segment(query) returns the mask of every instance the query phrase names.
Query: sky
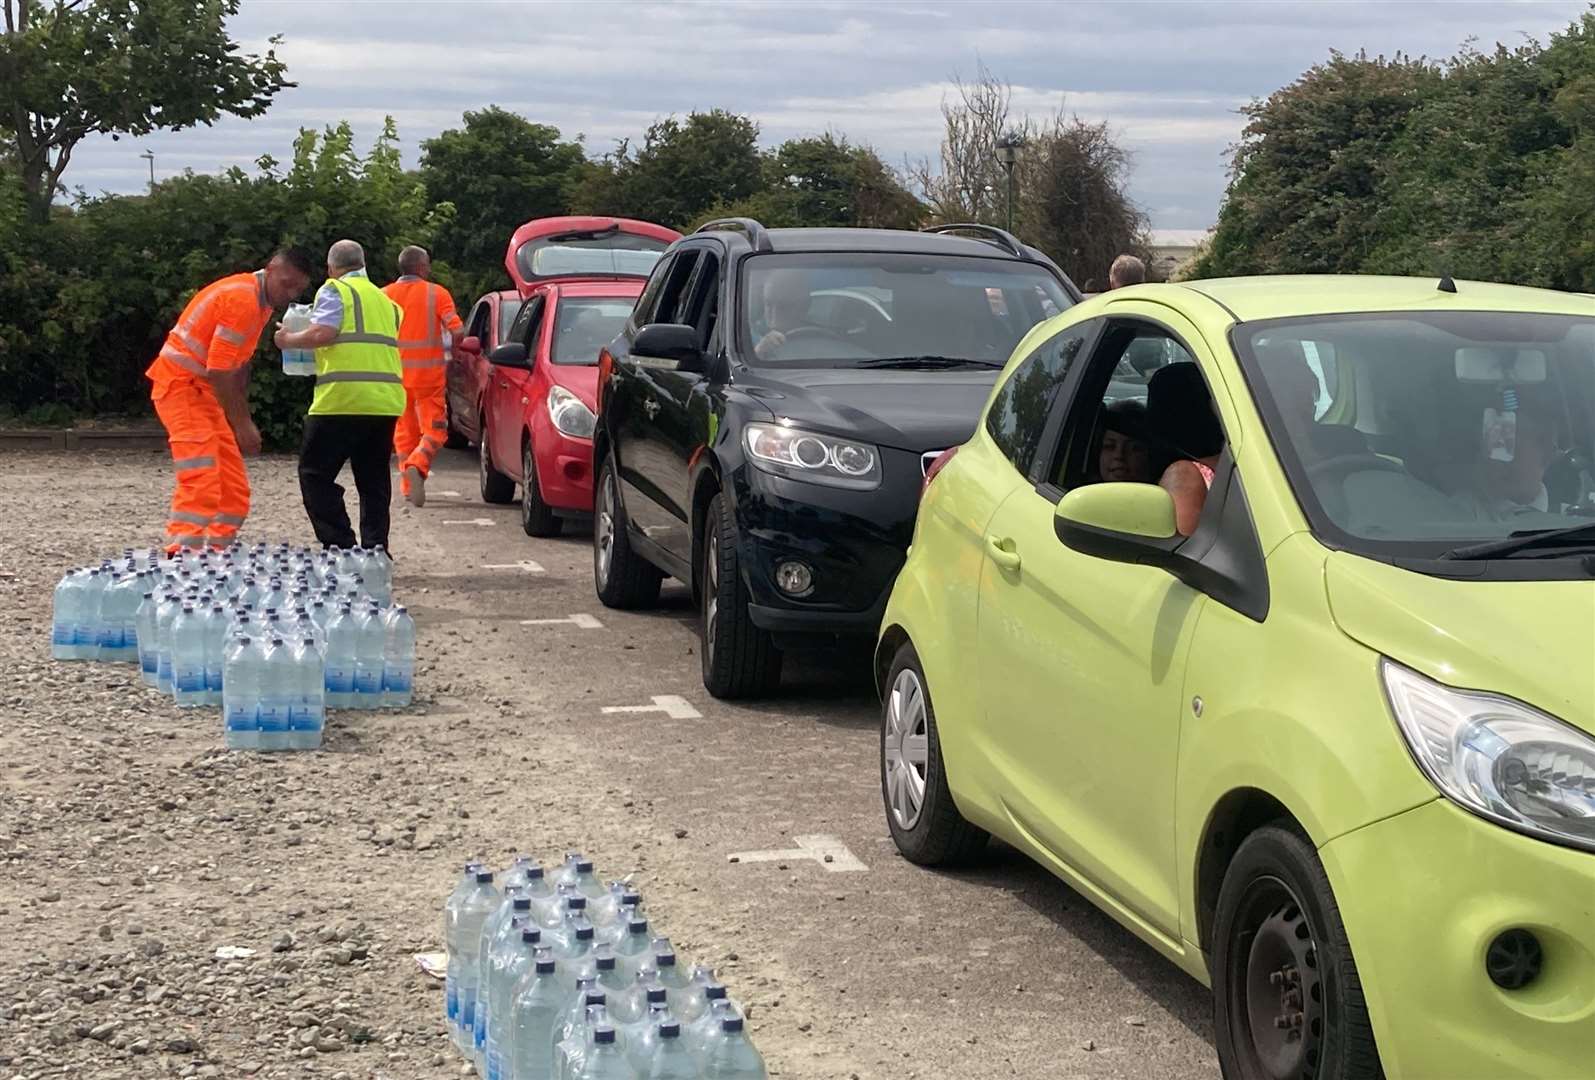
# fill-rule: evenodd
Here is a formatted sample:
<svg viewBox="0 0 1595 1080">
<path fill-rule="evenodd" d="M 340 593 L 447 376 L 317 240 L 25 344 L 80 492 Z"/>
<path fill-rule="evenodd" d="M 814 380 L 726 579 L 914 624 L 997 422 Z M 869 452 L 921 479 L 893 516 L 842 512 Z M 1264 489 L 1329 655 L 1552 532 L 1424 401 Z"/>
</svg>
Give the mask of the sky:
<svg viewBox="0 0 1595 1080">
<path fill-rule="evenodd" d="M 1134 157 L 1129 193 L 1159 230 L 1204 230 L 1213 223 L 1224 192 L 1228 155 L 1244 124 L 1238 108 L 1288 83 L 1332 51 L 1449 57 L 1470 41 L 1482 48 L 1550 36 L 1589 9 L 1588 0 L 1315 0 L 1053 3 L 1030 0 L 872 0 L 868 2 L 486 2 L 482 0 L 244 0 L 230 30 L 248 51 L 260 52 L 274 33 L 296 88 L 283 92 L 263 117 L 115 142 L 103 137 L 79 147 L 65 183 L 92 193 L 141 191 L 149 176 L 144 150 L 154 151 L 157 177 L 251 165 L 264 152 L 284 160 L 296 130 L 349 120 L 366 146 L 390 113 L 398 123 L 406 165 L 416 164 L 421 140 L 461 124 L 461 112 L 494 103 L 584 139 L 590 154 L 599 155 L 662 116 L 718 107 L 749 115 L 760 124 L 762 144 L 831 131 L 873 146 L 890 165 L 937 154 L 941 130 L 940 104 L 982 65 L 1013 86 L 1015 110 L 1044 116 L 1061 107 L 1091 121 L 1108 121 Z"/>
</svg>

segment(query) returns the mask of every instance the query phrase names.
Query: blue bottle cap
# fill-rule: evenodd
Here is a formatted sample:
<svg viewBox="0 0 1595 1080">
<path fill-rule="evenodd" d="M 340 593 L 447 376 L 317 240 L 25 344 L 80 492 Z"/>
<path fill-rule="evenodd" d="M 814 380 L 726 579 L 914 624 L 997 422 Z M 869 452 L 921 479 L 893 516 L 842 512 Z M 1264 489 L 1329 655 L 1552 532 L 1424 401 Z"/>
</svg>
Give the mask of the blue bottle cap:
<svg viewBox="0 0 1595 1080">
<path fill-rule="evenodd" d="M 604 991 L 591 989 L 586 993 L 584 1001 L 586 1006 L 603 1005 L 607 1004 L 607 996 Z"/>
<path fill-rule="evenodd" d="M 550 958 L 543 957 L 537 960 L 535 965 L 537 973 L 543 975 L 548 975 L 554 973 L 556 966 L 556 961 Z"/>
<path fill-rule="evenodd" d="M 640 905 L 642 898 L 639 892 L 629 889 L 622 893 L 621 902 L 622 906 L 635 906 Z"/>
<path fill-rule="evenodd" d="M 595 1044 L 602 1045 L 608 1045 L 616 1043 L 616 1032 L 614 1028 L 606 1025 L 598 1026 L 594 1031 L 594 1038 Z"/>
<path fill-rule="evenodd" d="M 584 859 L 579 861 L 575 864 L 575 868 L 578 873 L 584 874 L 593 872 L 594 866 L 593 862 L 589 860 Z"/>
<path fill-rule="evenodd" d="M 616 969 L 617 958 L 610 952 L 604 952 L 605 947 L 601 946 L 597 952 L 596 959 L 596 965 L 598 970 L 603 971 L 610 971 Z"/>
<path fill-rule="evenodd" d="M 679 1023 L 675 1021 L 665 1021 L 658 1024 L 658 1033 L 661 1038 L 670 1039 L 680 1038 L 681 1031 Z"/>
<path fill-rule="evenodd" d="M 542 932 L 540 929 L 532 928 L 523 929 L 521 938 L 523 945 L 537 945 L 541 943 Z"/>
<path fill-rule="evenodd" d="M 533 864 L 525 869 L 525 873 L 529 881 L 543 879 L 545 875 L 544 869 L 539 865 Z"/>
<path fill-rule="evenodd" d="M 575 935 L 576 940 L 581 941 L 591 941 L 594 935 L 594 927 L 587 925 L 577 928 Z"/>
<path fill-rule="evenodd" d="M 727 999 L 728 994 L 728 989 L 724 984 L 716 983 L 711 983 L 705 986 L 704 991 L 706 999 L 710 1001 Z"/>
<path fill-rule="evenodd" d="M 647 934 L 649 927 L 647 920 L 643 919 L 633 919 L 629 924 L 628 929 L 628 933 L 635 936 L 643 935 Z"/>
<path fill-rule="evenodd" d="M 646 990 L 646 1000 L 649 1005 L 664 1003 L 668 1001 L 668 992 L 666 988 L 662 987 L 651 987 Z"/>
<path fill-rule="evenodd" d="M 476 875 L 476 882 L 479 884 L 487 884 L 494 882 L 494 873 L 490 870 L 482 869 L 478 868 Z"/>
<path fill-rule="evenodd" d="M 743 1031 L 744 1027 L 744 1019 L 740 1016 L 727 1016 L 722 1019 L 721 1024 L 722 1031 L 729 1033 L 737 1033 Z"/>
<path fill-rule="evenodd" d="M 677 963 L 677 956 L 672 952 L 658 953 L 654 958 L 656 964 L 659 968 L 675 967 Z"/>
<path fill-rule="evenodd" d="M 567 909 L 574 911 L 580 911 L 585 909 L 587 905 L 587 900 L 585 896 L 578 895 L 568 897 L 566 901 Z"/>
<path fill-rule="evenodd" d="M 529 896 L 519 895 L 512 898 L 512 910 L 517 911 L 526 911 L 530 910 L 531 904 L 531 900 Z"/>
</svg>

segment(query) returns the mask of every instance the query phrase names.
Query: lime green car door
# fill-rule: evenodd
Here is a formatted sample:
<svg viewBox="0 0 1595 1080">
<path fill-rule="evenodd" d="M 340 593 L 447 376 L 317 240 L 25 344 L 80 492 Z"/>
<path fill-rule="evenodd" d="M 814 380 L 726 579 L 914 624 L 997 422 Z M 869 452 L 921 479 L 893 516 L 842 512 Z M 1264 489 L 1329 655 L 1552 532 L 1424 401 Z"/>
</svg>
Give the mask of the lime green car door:
<svg viewBox="0 0 1595 1080">
<path fill-rule="evenodd" d="M 1184 667 L 1194 627 L 1208 598 L 1158 568 L 1112 562 L 1071 551 L 1054 533 L 1055 505 L 1063 490 L 1056 482 L 1018 489 L 1006 499 L 988 524 L 978 610 L 978 641 L 986 724 L 1007 780 L 1006 809 L 1015 826 L 1059 872 L 1162 936 L 1178 940 L 1179 917 L 1174 850 L 1175 775 L 1182 718 Z M 1096 425 L 1105 397 L 1127 390 L 1108 378 L 1130 343 L 1146 337 L 1174 347 L 1178 343 L 1149 327 L 1104 336 L 1060 425 L 1053 457 L 1080 438 L 1079 425 Z"/>
</svg>

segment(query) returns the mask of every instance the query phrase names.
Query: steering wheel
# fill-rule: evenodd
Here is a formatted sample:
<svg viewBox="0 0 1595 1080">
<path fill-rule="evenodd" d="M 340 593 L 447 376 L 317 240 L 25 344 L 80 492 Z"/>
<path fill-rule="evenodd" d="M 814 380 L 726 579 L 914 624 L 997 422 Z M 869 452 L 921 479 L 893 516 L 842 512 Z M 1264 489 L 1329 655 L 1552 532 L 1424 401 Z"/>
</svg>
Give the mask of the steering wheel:
<svg viewBox="0 0 1595 1080">
<path fill-rule="evenodd" d="M 790 341 L 803 338 L 812 337 L 826 338 L 849 344 L 844 336 L 828 328 L 816 326 L 801 326 L 782 332 L 785 340 Z"/>
<path fill-rule="evenodd" d="M 1307 477 L 1316 483 L 1320 479 L 1340 475 L 1348 475 L 1353 472 L 1376 471 L 1408 474 L 1405 466 L 1382 456 L 1370 453 L 1340 454 L 1307 466 Z"/>
</svg>

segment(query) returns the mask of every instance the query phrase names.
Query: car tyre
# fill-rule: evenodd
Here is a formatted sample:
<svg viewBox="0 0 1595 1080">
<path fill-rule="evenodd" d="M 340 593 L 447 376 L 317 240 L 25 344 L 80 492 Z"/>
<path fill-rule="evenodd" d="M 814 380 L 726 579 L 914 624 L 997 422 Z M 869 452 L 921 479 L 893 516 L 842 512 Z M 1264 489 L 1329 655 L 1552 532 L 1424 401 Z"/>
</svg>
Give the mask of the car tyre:
<svg viewBox="0 0 1595 1080">
<path fill-rule="evenodd" d="M 1380 1080 L 1383 1076 L 1372 1026 L 1350 945 L 1327 875 L 1312 845 L 1290 821 L 1279 821 L 1251 833 L 1237 849 L 1221 885 L 1214 922 L 1212 961 L 1216 1043 L 1223 1075 L 1232 1080 L 1273 1080 L 1278 1077 L 1333 1080 Z"/>
<path fill-rule="evenodd" d="M 555 537 L 561 534 L 563 522 L 541 498 L 532 445 L 530 439 L 523 440 L 521 517 L 524 532 L 530 537 Z"/>
<path fill-rule="evenodd" d="M 631 548 L 624 509 L 619 497 L 618 483 L 611 455 L 605 455 L 598 466 L 595 496 L 594 539 L 594 577 L 597 596 L 606 607 L 625 610 L 652 607 L 657 601 L 664 574 Z"/>
<path fill-rule="evenodd" d="M 897 849 L 910 861 L 922 866 L 958 866 L 974 860 L 986 847 L 990 835 L 965 819 L 957 808 L 947 783 L 935 715 L 923 667 L 911 642 L 903 642 L 892 661 L 883 697 L 880 748 L 880 781 L 889 829 Z"/>
<path fill-rule="evenodd" d="M 487 424 L 485 415 L 480 422 L 479 459 L 479 482 L 481 498 L 487 504 L 506 505 L 514 501 L 515 484 L 513 480 L 499 472 L 492 464 Z"/>
<path fill-rule="evenodd" d="M 779 685 L 783 657 L 769 632 L 754 625 L 749 609 L 750 599 L 740 571 L 731 506 L 722 492 L 710 501 L 703 532 L 700 568 L 700 654 L 704 687 L 717 699 L 735 699 L 752 697 L 769 692 Z"/>
</svg>

